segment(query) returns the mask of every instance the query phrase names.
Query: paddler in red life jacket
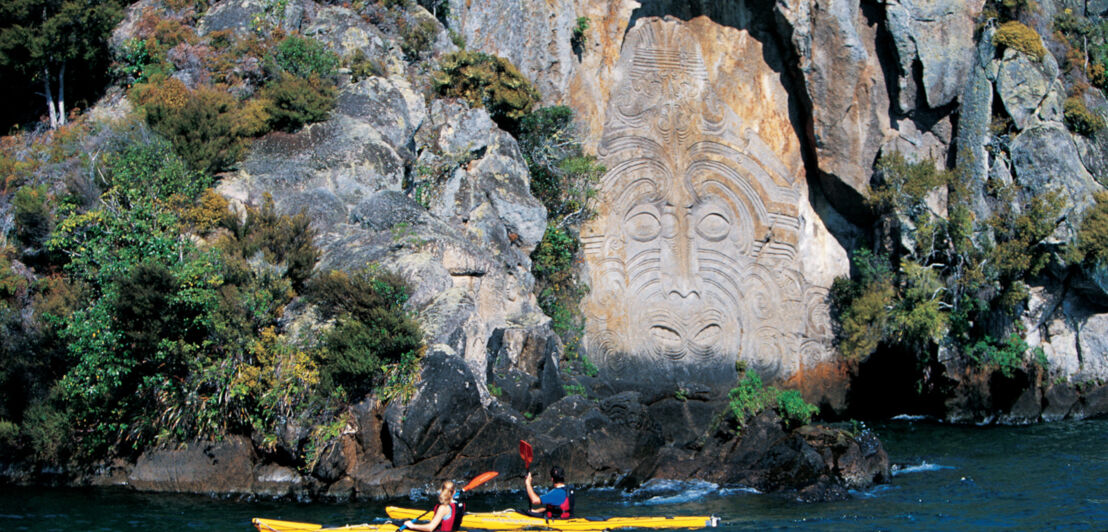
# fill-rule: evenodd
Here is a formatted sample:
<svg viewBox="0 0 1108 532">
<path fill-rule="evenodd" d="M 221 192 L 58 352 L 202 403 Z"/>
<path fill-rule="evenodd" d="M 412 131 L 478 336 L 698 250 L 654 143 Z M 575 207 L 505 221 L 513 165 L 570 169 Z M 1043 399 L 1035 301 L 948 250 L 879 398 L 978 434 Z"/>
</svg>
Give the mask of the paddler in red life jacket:
<svg viewBox="0 0 1108 532">
<path fill-rule="evenodd" d="M 458 530 L 464 510 L 464 503 L 454 501 L 455 486 L 452 481 L 448 480 L 443 483 L 438 496 L 439 503 L 434 507 L 434 514 L 430 521 L 425 523 L 416 523 L 411 520 L 405 521 L 404 525 L 405 529 L 423 532 L 453 532 Z"/>
<path fill-rule="evenodd" d="M 531 505 L 536 506 L 530 510 L 530 514 L 537 517 L 554 518 L 570 518 L 573 512 L 574 500 L 573 490 L 565 485 L 564 472 L 561 467 L 553 466 L 550 471 L 553 488 L 542 496 L 538 496 L 533 487 L 530 471 L 525 478 L 525 486 Z"/>
</svg>

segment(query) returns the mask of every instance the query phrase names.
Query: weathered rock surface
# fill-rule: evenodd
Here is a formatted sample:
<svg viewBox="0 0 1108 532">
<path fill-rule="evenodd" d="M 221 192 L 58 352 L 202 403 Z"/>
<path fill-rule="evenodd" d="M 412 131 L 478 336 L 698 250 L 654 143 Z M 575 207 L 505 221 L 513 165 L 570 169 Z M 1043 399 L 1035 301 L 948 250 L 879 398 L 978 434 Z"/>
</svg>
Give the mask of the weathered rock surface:
<svg viewBox="0 0 1108 532">
<path fill-rule="evenodd" d="M 224 494 L 243 494 L 252 492 L 256 477 L 254 469 L 256 459 L 252 443 L 248 439 L 238 436 L 232 436 L 222 441 L 199 441 L 190 443 L 178 449 L 166 449 L 150 451 L 141 455 L 127 478 L 128 484 L 134 488 L 147 491 L 190 492 Z M 279 471 L 267 469 L 260 472 L 262 482 L 270 482 L 281 475 Z"/>
<path fill-rule="evenodd" d="M 865 193 L 880 146 L 885 142 L 890 126 L 888 110 L 891 102 L 885 83 L 886 74 L 877 54 L 877 24 L 859 4 L 837 0 L 826 3 L 780 0 L 775 8 L 785 23 L 783 31 L 790 40 L 798 60 L 810 113 L 812 140 L 822 183 L 835 205 L 850 206 Z"/>
<path fill-rule="evenodd" d="M 841 430 L 820 426 L 807 426 L 792 432 L 785 432 L 774 415 L 769 413 L 756 417 L 741 428 L 739 438 L 733 438 L 734 426 L 726 423 L 694 449 L 665 448 L 656 474 L 664 479 L 680 471 L 695 470 L 697 477 L 719 482 L 736 483 L 761 489 L 781 485 L 798 487 L 798 498 L 806 500 L 833 500 L 847 497 L 847 490 L 868 488 L 889 478 L 889 462 L 886 453 L 872 433 L 853 436 Z"/>
<path fill-rule="evenodd" d="M 909 83 L 914 83 L 913 61 L 919 60 L 922 72 L 922 89 L 925 93 L 927 106 L 931 108 L 938 108 L 951 103 L 959 96 L 972 68 L 973 55 L 965 53 L 974 47 L 974 24 L 985 2 L 981 0 L 963 2 L 936 0 L 892 0 L 885 4 L 888 30 L 892 35 L 896 46 L 900 69 L 901 109 L 907 111 L 915 107 L 915 102 L 904 98 L 911 93 L 907 90 Z"/>
<path fill-rule="evenodd" d="M 1041 120 L 1061 122 L 1061 82 L 1057 80 L 1058 66 L 1052 55 L 1047 55 L 1041 61 L 1010 49 L 1006 49 L 1002 60 L 997 64 L 996 87 L 997 94 L 1018 129 L 1023 130 Z"/>
<path fill-rule="evenodd" d="M 534 302 L 528 253 L 540 241 L 545 225 L 545 210 L 529 193 L 529 176 L 513 138 L 496 128 L 483 109 L 470 110 L 463 104 L 438 102 L 429 110 L 403 78 L 371 78 L 344 87 L 331 119 L 293 134 L 274 133 L 257 142 L 238 173 L 224 178 L 219 190 L 227 196 L 245 204 L 257 204 L 268 194 L 281 212 L 294 213 L 305 210 L 320 233 L 317 243 L 323 252 L 319 267 L 349 269 L 382 262 L 406 277 L 415 289 L 410 301 L 423 323 L 430 345 L 445 344 L 483 373 L 485 346 L 493 328 L 522 327 L 543 331 L 547 320 Z M 420 164 L 441 167 L 445 180 L 423 182 L 431 211 L 401 192 L 405 176 Z"/>
</svg>

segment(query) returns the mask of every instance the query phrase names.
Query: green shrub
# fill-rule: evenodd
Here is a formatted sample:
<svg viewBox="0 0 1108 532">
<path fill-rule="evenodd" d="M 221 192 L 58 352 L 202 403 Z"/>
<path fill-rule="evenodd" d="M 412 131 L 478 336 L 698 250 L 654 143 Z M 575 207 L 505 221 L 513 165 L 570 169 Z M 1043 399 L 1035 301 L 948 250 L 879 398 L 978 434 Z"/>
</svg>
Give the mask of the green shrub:
<svg viewBox="0 0 1108 532">
<path fill-rule="evenodd" d="M 286 271 L 285 275 L 292 283 L 294 289 L 299 289 L 310 276 L 320 253 L 314 245 L 315 233 L 306 214 L 302 213 L 292 216 L 279 214 L 271 197 L 267 196 L 259 208 L 248 208 L 246 218 L 241 221 L 235 217 L 226 218 L 228 227 L 236 238 L 224 243 L 225 250 L 241 258 L 248 259 L 261 252 L 265 260 L 271 264 L 283 266 Z"/>
<path fill-rule="evenodd" d="M 799 391 L 792 390 L 777 391 L 776 406 L 779 413 L 786 421 L 787 425 L 801 425 L 810 423 L 814 415 L 819 413 L 819 407 L 805 401 Z"/>
<path fill-rule="evenodd" d="M 737 386 L 729 392 L 729 410 L 739 424 L 740 429 L 745 426 L 748 419 L 771 407 L 775 407 L 778 413 L 787 426 L 793 426 L 809 423 L 814 415 L 819 411 L 817 407 L 805 401 L 797 390 L 782 390 L 773 386 L 765 387 L 762 380 L 756 373 L 747 372 Z"/>
<path fill-rule="evenodd" d="M 363 50 L 359 49 L 343 60 L 350 72 L 352 80 L 351 81 L 355 83 L 361 80 L 374 76 L 379 77 L 383 77 L 387 75 L 387 68 L 379 59 L 370 59 Z"/>
<path fill-rule="evenodd" d="M 277 79 L 269 83 L 260 93 L 267 103 L 265 108 L 269 118 L 269 124 L 272 129 L 293 132 L 305 124 L 325 120 L 335 103 L 335 88 L 316 77 L 306 79 L 283 73 Z"/>
<path fill-rule="evenodd" d="M 1041 61 L 1045 56 L 1047 52 L 1038 33 L 1033 29 L 1017 21 L 1013 20 L 1000 25 L 996 31 L 993 40 L 999 50 L 1006 48 L 1010 48 Z"/>
<path fill-rule="evenodd" d="M 184 280 L 167 265 L 151 262 L 142 262 L 118 278 L 113 289 L 116 295 L 111 307 L 111 324 L 113 331 L 134 357 L 146 364 L 156 361 L 158 367 L 149 370 L 181 377 L 185 376 L 187 360 L 174 359 L 175 351 L 160 352 L 164 341 L 198 344 L 207 337 L 209 314 L 215 303 L 214 292 L 196 291 L 187 285 L 192 279 L 186 276 Z"/>
<path fill-rule="evenodd" d="M 314 39 L 295 35 L 290 35 L 277 44 L 274 58 L 278 67 L 283 71 L 297 77 L 306 78 L 314 76 L 321 78 L 333 76 L 339 64 L 338 55 L 329 50 L 320 42 Z"/>
<path fill-rule="evenodd" d="M 392 274 L 366 270 L 350 273 L 332 270 L 312 280 L 306 287 L 306 294 L 309 300 L 316 304 L 325 317 L 334 317 L 336 322 L 333 328 L 324 335 L 320 355 L 321 386 L 326 390 L 341 390 L 353 401 L 386 382 L 385 366 L 391 364 L 401 373 L 410 373 L 410 366 L 422 347 L 422 332 L 417 322 L 402 308 L 408 297 L 408 288 L 400 277 Z"/>
<path fill-rule="evenodd" d="M 540 99 L 538 92 L 524 76 L 509 62 L 503 58 L 478 52 L 463 50 L 442 57 L 439 70 L 431 77 L 432 88 L 435 94 L 442 97 L 453 97 L 465 99 L 473 106 L 486 108 L 494 121 L 504 130 L 515 134 L 518 130 L 518 123 Z"/>
<path fill-rule="evenodd" d="M 1036 195 L 1025 201 L 1020 201 L 1014 192 L 1001 191 L 1002 202 L 993 217 L 986 222 L 994 231 L 996 243 L 987 255 L 1001 280 L 1007 282 L 1035 277 L 1049 264 L 1053 254 L 1052 248 L 1042 243 L 1055 231 L 1061 220 L 1066 200 L 1059 191 L 1051 191 Z M 1019 205 L 1020 211 L 1013 210 L 1013 204 Z"/>
<path fill-rule="evenodd" d="M 558 224 L 568 217 L 572 223 L 579 223 L 590 218 L 593 214 L 589 203 L 596 195 L 596 185 L 606 170 L 593 156 L 584 154 L 579 143 L 572 109 L 565 106 L 554 106 L 538 109 L 526 115 L 521 119 L 518 137 L 520 147 L 531 173 L 531 192 L 546 206 L 550 220 Z"/>
<path fill-rule="evenodd" d="M 419 60 L 423 53 L 429 51 L 432 47 L 439 31 L 439 26 L 434 20 L 426 18 L 420 18 L 418 22 L 405 24 L 402 30 L 401 50 L 409 61 L 415 61 Z"/>
<path fill-rule="evenodd" d="M 977 364 L 988 369 L 998 371 L 1006 377 L 1011 377 L 1015 371 L 1026 367 L 1025 358 L 1030 347 L 1018 333 L 1011 333 L 1004 342 L 998 342 L 988 336 L 970 346 L 967 350 L 967 355 Z"/>
<path fill-rule="evenodd" d="M 24 418 L 20 428 L 22 436 L 26 439 L 26 443 L 34 459 L 44 463 L 59 463 L 67 454 L 72 438 L 71 429 L 66 414 L 46 404 L 37 404 L 30 407 L 24 414 Z"/>
<path fill-rule="evenodd" d="M 563 340 L 567 357 L 575 358 L 583 334 L 584 320 L 579 309 L 579 303 L 587 291 L 585 287 L 579 280 L 574 264 L 579 248 L 579 242 L 563 228 L 552 223 L 547 226 L 543 239 L 532 253 L 532 271 L 536 278 L 536 285 L 539 292 L 538 301 L 541 308 L 552 320 L 552 327 Z"/>
<path fill-rule="evenodd" d="M 901 212 L 914 215 L 926 209 L 925 200 L 928 194 L 934 190 L 947 184 L 951 178 L 950 173 L 937 169 L 932 161 L 923 161 L 910 164 L 899 151 L 881 155 L 877 163 L 877 169 L 881 178 L 880 183 L 871 188 L 866 201 L 876 212 L 883 213 Z"/>
<path fill-rule="evenodd" d="M 1089 137 L 1105 128 L 1105 119 L 1096 113 L 1087 108 L 1082 98 L 1075 96 L 1067 98 L 1064 102 L 1064 120 L 1067 126 L 1074 132 L 1084 136 Z"/>
<path fill-rule="evenodd" d="M 243 131 L 238 115 L 239 103 L 230 94 L 214 89 L 200 88 L 185 94 L 183 102 L 178 106 L 175 101 L 152 101 L 146 105 L 147 120 L 151 127 L 171 142 L 175 151 L 195 170 L 214 174 L 229 168 L 237 159 L 244 147 L 244 139 L 248 132 Z"/>
<path fill-rule="evenodd" d="M 574 28 L 572 29 L 571 40 L 571 46 L 576 53 L 580 53 L 587 42 L 586 32 L 589 28 L 590 22 L 589 18 L 585 16 L 581 16 L 576 19 Z"/>
<path fill-rule="evenodd" d="M 267 444 L 276 440 L 276 432 L 291 422 L 310 424 L 314 413 L 326 417 L 329 403 L 318 396 L 319 370 L 312 354 L 293 346 L 276 334 L 273 327 L 264 327 L 248 339 L 243 362 L 228 368 L 230 373 L 225 379 L 221 376 L 210 381 L 211 389 L 224 403 L 220 409 L 213 408 L 211 413 L 201 411 L 201 417 L 210 418 L 212 423 L 225 427 L 235 427 L 236 423 L 229 423 L 228 418 L 242 424 L 240 429 L 255 430 Z"/>
<path fill-rule="evenodd" d="M 12 450 L 19 446 L 19 441 L 20 429 L 18 425 L 5 419 L 0 419 L 0 450 L 3 450 L 6 456 L 12 456 Z"/>
<path fill-rule="evenodd" d="M 189 171 L 184 160 L 176 154 L 167 142 L 157 139 L 147 143 L 136 142 L 126 144 L 118 153 L 110 154 L 107 160 L 108 180 L 109 188 L 117 190 L 121 198 L 130 198 L 141 195 L 162 200 L 166 200 L 179 195 L 183 201 L 191 202 L 204 190 L 211 186 L 211 178 L 205 173 Z"/>
<path fill-rule="evenodd" d="M 577 253 L 579 242 L 564 229 L 553 224 L 548 224 L 542 240 L 532 253 L 532 270 L 536 276 L 557 283 L 564 281 L 572 274 L 572 267 L 574 258 Z"/>
<path fill-rule="evenodd" d="M 831 292 L 834 308 L 839 324 L 837 339 L 840 350 L 848 360 L 863 360 L 875 351 L 880 343 L 888 337 L 896 293 L 893 284 L 893 272 L 887 258 L 882 255 L 875 255 L 865 248 L 854 251 L 852 262 L 857 273 L 856 280 L 839 278 L 834 281 Z"/>
<path fill-rule="evenodd" d="M 771 404 L 771 400 L 764 387 L 762 380 L 756 373 L 748 372 L 740 383 L 729 392 L 729 409 L 741 428 L 745 426 L 747 419 L 763 411 Z"/>
<path fill-rule="evenodd" d="M 1078 232 L 1076 240 L 1076 247 L 1080 254 L 1077 260 L 1084 260 L 1086 264 L 1093 265 L 1100 263 L 1108 259 L 1108 191 L 1100 191 L 1095 194 L 1095 203 L 1086 211 Z"/>
<path fill-rule="evenodd" d="M 546 207 L 549 220 L 543 239 L 532 253 L 532 272 L 535 277 L 540 306 L 552 319 L 552 325 L 561 338 L 571 360 L 576 354 L 583 335 L 584 319 L 580 311 L 580 303 L 588 288 L 580 279 L 575 265 L 579 260 L 580 245 L 575 234 L 577 226 L 593 217 L 594 212 L 590 203 L 596 195 L 596 184 L 606 169 L 593 157 L 583 154 L 573 120 L 573 111 L 564 105 L 539 109 L 524 116 L 520 123 L 518 140 L 531 174 L 531 191 Z M 598 370 L 582 355 L 579 368 L 587 375 L 595 375 Z"/>
<path fill-rule="evenodd" d="M 39 186 L 24 186 L 17 189 L 12 199 L 14 229 L 16 238 L 23 247 L 34 249 L 41 249 L 54 226 L 54 217 L 51 205 L 51 199 L 44 184 Z"/>
<path fill-rule="evenodd" d="M 892 328 L 895 333 L 893 337 L 898 343 L 922 350 L 931 344 L 941 341 L 949 326 L 949 316 L 941 296 L 945 290 L 944 282 L 936 269 L 924 266 L 910 260 L 901 260 L 901 284 L 900 297 L 893 316 Z"/>
<path fill-rule="evenodd" d="M 166 62 L 163 54 L 159 54 L 155 43 L 133 38 L 125 41 L 118 51 L 112 65 L 113 75 L 125 84 L 145 83 L 155 74 L 168 74 L 172 69 L 172 65 Z"/>
<path fill-rule="evenodd" d="M 585 387 L 580 384 L 567 384 L 563 386 L 564 390 L 567 395 L 575 395 L 583 397 L 587 397 L 587 393 Z"/>
<path fill-rule="evenodd" d="M 23 276 L 15 272 L 12 267 L 12 250 L 8 249 L 0 249 L 0 299 L 9 300 L 27 293 L 28 285 L 28 280 Z"/>
</svg>

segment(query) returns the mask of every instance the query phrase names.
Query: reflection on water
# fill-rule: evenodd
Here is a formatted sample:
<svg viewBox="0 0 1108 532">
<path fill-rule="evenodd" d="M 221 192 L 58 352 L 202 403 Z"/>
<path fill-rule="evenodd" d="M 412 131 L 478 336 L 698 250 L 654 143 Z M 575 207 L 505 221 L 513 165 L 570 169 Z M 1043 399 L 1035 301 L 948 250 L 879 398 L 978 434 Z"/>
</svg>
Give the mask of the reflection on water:
<svg viewBox="0 0 1108 532">
<path fill-rule="evenodd" d="M 1104 452 L 1108 420 L 1093 420 L 1024 427 L 961 427 L 931 424 L 921 420 L 903 420 L 875 426 L 895 466 L 893 482 L 837 503 L 801 504 L 787 496 L 762 494 L 739 487 L 722 487 L 708 482 L 652 482 L 632 493 L 609 489 L 581 491 L 577 498 L 578 514 L 587 516 L 709 514 L 723 518 L 720 532 L 772 528 L 821 530 L 924 529 L 1108 529 L 1108 497 L 1101 481 L 1108 476 L 1108 453 Z M 199 496 L 141 494 L 118 490 L 59 490 L 0 487 L 0 530 L 73 531 L 204 530 L 251 531 L 250 517 L 259 516 L 336 525 L 380 521 L 385 503 L 373 502 L 335 504 L 221 499 Z M 471 497 L 472 510 L 493 510 L 523 506 L 523 493 Z M 429 507 L 428 498 L 416 501 L 404 500 L 391 502 Z"/>
</svg>

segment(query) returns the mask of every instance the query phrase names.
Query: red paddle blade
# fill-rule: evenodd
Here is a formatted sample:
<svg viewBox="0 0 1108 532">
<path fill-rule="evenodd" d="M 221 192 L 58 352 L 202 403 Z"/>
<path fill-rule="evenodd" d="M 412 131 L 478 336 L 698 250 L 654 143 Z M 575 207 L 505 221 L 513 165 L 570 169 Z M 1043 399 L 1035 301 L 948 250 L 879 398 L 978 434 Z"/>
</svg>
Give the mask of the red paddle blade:
<svg viewBox="0 0 1108 532">
<path fill-rule="evenodd" d="M 494 471 L 489 471 L 479 475 L 470 481 L 467 485 L 462 488 L 462 491 L 467 491 L 480 485 L 490 480 L 498 475 L 498 472 Z"/>
<path fill-rule="evenodd" d="M 532 462 L 533 458 L 533 453 L 532 446 L 524 440 L 520 440 L 519 447 L 520 458 L 524 461 L 526 467 L 530 468 L 529 467 Z"/>
</svg>

